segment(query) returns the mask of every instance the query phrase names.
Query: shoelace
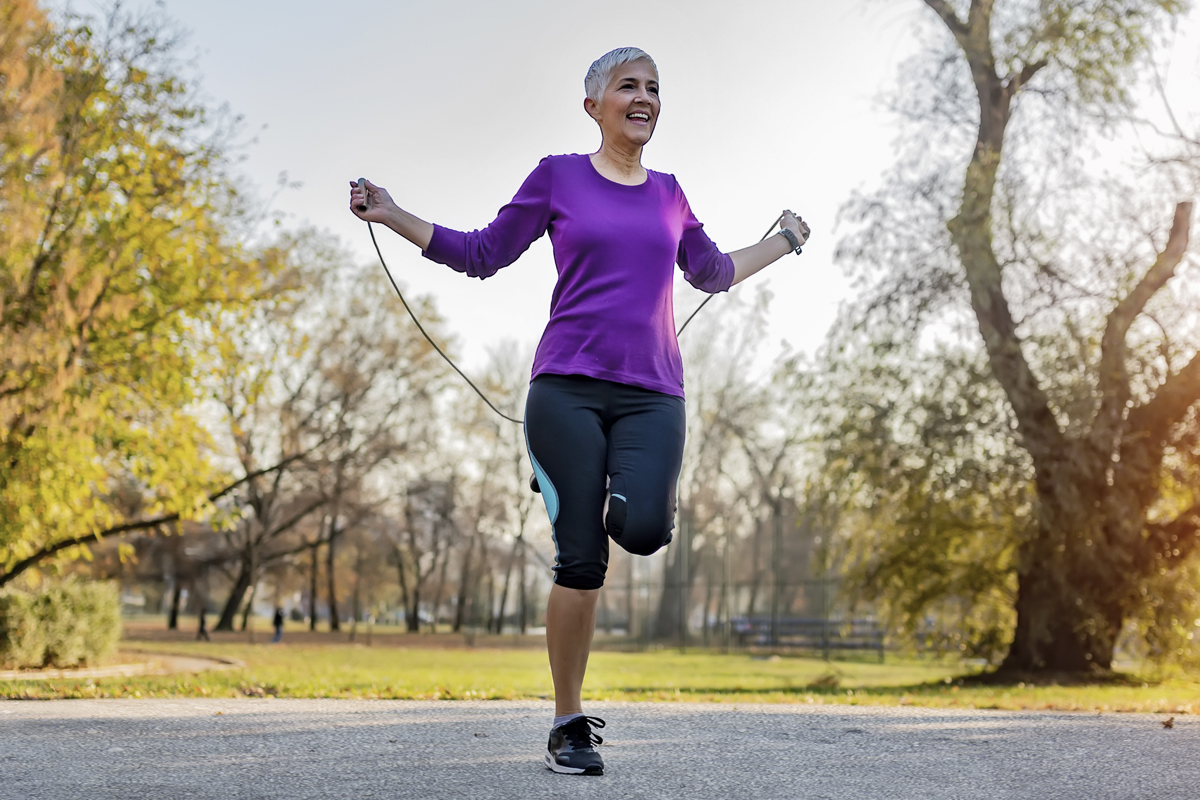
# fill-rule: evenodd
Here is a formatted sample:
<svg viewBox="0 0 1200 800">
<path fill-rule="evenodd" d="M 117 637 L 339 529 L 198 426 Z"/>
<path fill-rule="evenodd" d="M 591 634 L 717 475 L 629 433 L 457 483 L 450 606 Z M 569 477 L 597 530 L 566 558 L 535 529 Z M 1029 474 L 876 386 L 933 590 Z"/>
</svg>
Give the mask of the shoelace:
<svg viewBox="0 0 1200 800">
<path fill-rule="evenodd" d="M 574 748 L 581 749 L 603 743 L 603 738 L 592 730 L 593 727 L 602 728 L 606 726 L 605 720 L 597 717 L 583 716 L 575 719 L 563 726 L 563 733 Z"/>
</svg>

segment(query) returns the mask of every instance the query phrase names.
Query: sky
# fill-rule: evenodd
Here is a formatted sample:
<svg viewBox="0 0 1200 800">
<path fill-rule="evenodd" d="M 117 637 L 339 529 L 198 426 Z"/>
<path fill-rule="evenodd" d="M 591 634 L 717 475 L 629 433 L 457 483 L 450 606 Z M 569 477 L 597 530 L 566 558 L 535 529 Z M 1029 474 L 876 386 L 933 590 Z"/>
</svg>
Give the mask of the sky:
<svg viewBox="0 0 1200 800">
<path fill-rule="evenodd" d="M 767 345 L 771 357 L 785 339 L 794 350 L 815 351 L 853 287 L 834 258 L 838 211 L 856 189 L 870 189 L 894 158 L 899 126 L 883 105 L 904 61 L 938 33 L 930 12 L 920 0 L 743 0 L 642 0 L 636 3 L 584 3 L 561 0 L 438 0 L 434 2 L 290 0 L 162 0 L 158 4 L 190 34 L 180 54 L 193 59 L 206 96 L 245 118 L 244 175 L 264 198 L 272 195 L 280 173 L 301 185 L 275 194 L 271 207 L 291 226 L 312 225 L 339 238 L 359 263 L 375 261 L 365 225 L 348 212 L 348 181 L 364 176 L 388 190 L 400 206 L 429 221 L 464 230 L 485 227 L 544 155 L 597 150 L 599 131 L 583 109 L 583 77 L 592 60 L 616 46 L 639 46 L 654 56 L 660 70 L 662 113 L 642 161 L 647 168 L 675 174 L 709 235 L 727 252 L 755 243 L 785 206 L 801 214 L 814 232 L 801 257 L 788 256 L 732 291 L 745 292 L 766 281 L 774 294 Z M 548 239 L 544 236 L 518 262 L 483 282 L 423 259 L 415 246 L 384 230 L 380 243 L 394 273 L 414 293 L 434 295 L 468 370 L 481 367 L 488 347 L 506 338 L 532 347 L 546 322 L 555 273 Z M 1193 24 L 1181 41 L 1173 75 L 1184 81 L 1200 79 L 1200 39 Z M 675 308 L 680 323 L 704 296 L 689 288 Z M 78 11 L 95 7 L 85 0 L 68 3 Z M 379 298 L 404 312 L 393 296 Z"/>
</svg>

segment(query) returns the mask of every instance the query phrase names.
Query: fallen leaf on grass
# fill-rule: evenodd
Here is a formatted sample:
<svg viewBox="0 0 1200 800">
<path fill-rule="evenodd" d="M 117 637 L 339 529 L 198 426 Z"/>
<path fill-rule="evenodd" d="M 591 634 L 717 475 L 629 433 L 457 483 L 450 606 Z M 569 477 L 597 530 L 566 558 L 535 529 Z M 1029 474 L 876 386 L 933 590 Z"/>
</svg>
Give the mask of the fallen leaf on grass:
<svg viewBox="0 0 1200 800">
<path fill-rule="evenodd" d="M 839 688 L 842 677 L 839 673 L 833 670 L 829 670 L 815 679 L 809 684 L 811 688 L 831 689 L 835 689 Z"/>
<path fill-rule="evenodd" d="M 1164 729 L 1173 729 L 1175 720 L 1174 716 L 1172 716 L 1162 722 Z"/>
</svg>

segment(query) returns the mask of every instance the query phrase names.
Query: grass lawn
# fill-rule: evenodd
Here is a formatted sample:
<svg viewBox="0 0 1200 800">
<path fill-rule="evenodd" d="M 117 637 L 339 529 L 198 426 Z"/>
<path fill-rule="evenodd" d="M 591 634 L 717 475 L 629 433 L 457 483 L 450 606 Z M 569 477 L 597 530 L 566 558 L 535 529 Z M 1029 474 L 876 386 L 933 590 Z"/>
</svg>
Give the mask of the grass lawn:
<svg viewBox="0 0 1200 800">
<path fill-rule="evenodd" d="M 585 699 L 640 701 L 703 701 L 741 703 L 877 704 L 967 708 L 1200 713 L 1200 678 L 1176 677 L 1145 682 L 1131 676 L 1123 682 L 1098 685 L 981 685 L 972 682 L 964 666 L 951 662 L 889 660 L 886 664 L 795 658 L 756 658 L 749 655 L 665 650 L 639 653 L 594 652 L 590 660 Z M 0 698 L 23 699 L 94 697 L 322 697 L 418 699 L 543 699 L 551 696 L 551 682 L 544 652 L 536 649 L 416 647 L 371 647 L 349 644 L 253 644 L 176 642 L 126 642 L 131 649 L 188 655 L 216 656 L 240 660 L 245 667 L 187 675 L 41 681 L 0 681 Z"/>
</svg>

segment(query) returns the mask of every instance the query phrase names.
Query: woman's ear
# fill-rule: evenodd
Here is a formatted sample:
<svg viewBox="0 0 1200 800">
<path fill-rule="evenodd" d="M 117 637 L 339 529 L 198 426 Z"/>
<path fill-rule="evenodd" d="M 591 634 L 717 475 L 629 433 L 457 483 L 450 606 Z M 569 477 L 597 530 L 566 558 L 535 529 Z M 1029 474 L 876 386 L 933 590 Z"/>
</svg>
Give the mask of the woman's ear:
<svg viewBox="0 0 1200 800">
<path fill-rule="evenodd" d="M 585 97 L 584 102 L 584 108 L 586 112 L 590 116 L 596 121 L 600 122 L 600 112 L 599 107 L 595 100 L 589 97 Z"/>
</svg>

